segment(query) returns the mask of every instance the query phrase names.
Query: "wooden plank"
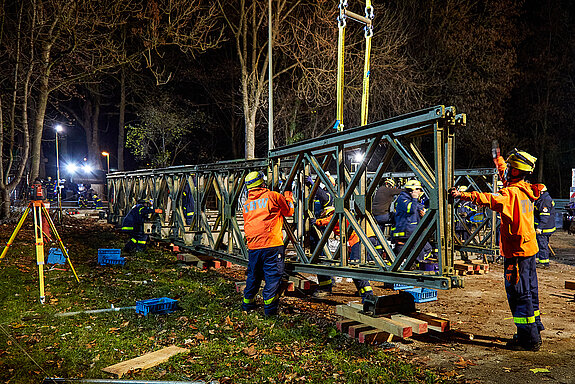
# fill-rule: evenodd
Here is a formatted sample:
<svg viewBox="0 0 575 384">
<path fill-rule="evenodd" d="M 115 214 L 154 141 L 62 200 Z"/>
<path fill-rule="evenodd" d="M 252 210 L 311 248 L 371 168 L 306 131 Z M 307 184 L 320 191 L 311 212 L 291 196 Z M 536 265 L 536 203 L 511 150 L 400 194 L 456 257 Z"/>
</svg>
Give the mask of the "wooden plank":
<svg viewBox="0 0 575 384">
<path fill-rule="evenodd" d="M 416 334 L 420 334 L 427 333 L 428 327 L 428 323 L 425 321 L 420 319 L 414 318 L 401 314 L 395 314 L 391 315 L 391 319 L 404 323 L 412 328 L 412 332 Z"/>
<path fill-rule="evenodd" d="M 348 331 L 350 326 L 360 324 L 356 321 L 352 320 L 340 320 L 336 322 L 336 326 L 339 331 L 343 333 L 348 333 Z"/>
<path fill-rule="evenodd" d="M 474 266 L 471 264 L 461 264 L 458 263 L 454 264 L 454 269 L 458 271 L 474 271 Z"/>
<path fill-rule="evenodd" d="M 358 325 L 353 325 L 349 327 L 348 332 L 349 336 L 353 338 L 354 338 L 358 337 L 360 332 L 368 331 L 369 330 L 373 330 L 373 327 L 363 324 L 356 324 Z"/>
<path fill-rule="evenodd" d="M 358 337 L 358 341 L 361 343 L 372 344 L 376 342 L 391 342 L 394 335 L 380 330 L 374 329 L 376 330 L 370 330 L 359 333 Z"/>
<path fill-rule="evenodd" d="M 575 281 L 565 281 L 565 289 L 570 289 L 575 290 Z"/>
<path fill-rule="evenodd" d="M 447 332 L 450 328 L 450 324 L 449 320 L 437 317 L 429 314 L 418 312 L 406 313 L 407 316 L 425 321 L 428 323 L 428 330 L 433 330 L 439 332 Z"/>
<path fill-rule="evenodd" d="M 337 314 L 350 319 L 355 320 L 378 329 L 388 332 L 402 338 L 410 337 L 412 335 L 412 331 L 411 327 L 405 325 L 390 319 L 382 317 L 378 318 L 374 318 L 360 313 L 355 309 L 347 305 L 339 305 L 335 307 Z"/>
<path fill-rule="evenodd" d="M 358 301 L 354 301 L 352 302 L 348 302 L 348 306 L 350 306 L 352 308 L 359 310 L 363 310 L 363 304 Z"/>
<path fill-rule="evenodd" d="M 103 368 L 102 371 L 116 375 L 119 379 L 127 372 L 147 369 L 168 361 L 169 358 L 177 354 L 188 352 L 188 349 L 182 348 L 172 345 L 173 346 L 166 347 L 160 350 L 143 355 L 136 358 Z"/>
</svg>

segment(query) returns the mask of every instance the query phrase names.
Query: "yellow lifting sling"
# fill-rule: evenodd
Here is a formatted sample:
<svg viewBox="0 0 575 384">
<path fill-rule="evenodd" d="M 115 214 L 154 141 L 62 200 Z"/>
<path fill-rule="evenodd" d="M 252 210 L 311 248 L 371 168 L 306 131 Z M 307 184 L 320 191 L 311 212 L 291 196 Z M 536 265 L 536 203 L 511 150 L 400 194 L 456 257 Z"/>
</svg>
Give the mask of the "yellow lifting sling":
<svg viewBox="0 0 575 384">
<path fill-rule="evenodd" d="M 371 4 L 371 0 L 366 0 L 365 17 L 347 10 L 347 0 L 340 0 L 339 7 L 338 27 L 339 31 L 338 38 L 338 62 L 336 92 L 337 96 L 336 119 L 335 127 L 338 131 L 342 131 L 344 127 L 343 120 L 343 96 L 344 74 L 345 62 L 344 58 L 345 50 L 345 41 L 346 19 L 349 18 L 364 24 L 365 36 L 366 42 L 364 64 L 363 91 L 362 93 L 361 112 L 361 126 L 366 125 L 367 123 L 369 100 L 370 53 L 371 51 L 371 40 L 373 36 L 373 25 L 372 21 L 374 17 L 373 8 Z"/>
</svg>

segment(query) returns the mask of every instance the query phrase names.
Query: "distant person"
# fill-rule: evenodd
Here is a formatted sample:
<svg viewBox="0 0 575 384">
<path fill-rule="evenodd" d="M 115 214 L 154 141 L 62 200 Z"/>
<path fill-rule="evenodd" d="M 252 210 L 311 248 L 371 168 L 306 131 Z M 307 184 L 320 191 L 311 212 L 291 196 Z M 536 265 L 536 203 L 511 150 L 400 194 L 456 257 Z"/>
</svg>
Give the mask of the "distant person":
<svg viewBox="0 0 575 384">
<path fill-rule="evenodd" d="M 152 213 L 161 213 L 162 209 L 153 209 L 152 206 L 151 200 L 145 199 L 140 199 L 124 218 L 122 224 L 121 230 L 131 235 L 131 237 L 125 245 L 124 247 L 124 251 L 129 252 L 145 250 L 148 238 L 148 236 L 144 231 L 144 223 Z"/>
<path fill-rule="evenodd" d="M 191 225 L 195 214 L 195 202 L 190 188 L 187 182 L 182 193 L 182 207 L 185 221 L 186 225 Z"/>
<path fill-rule="evenodd" d="M 309 197 L 313 200 L 313 212 L 314 216 L 312 220 L 312 225 L 316 219 L 320 218 L 323 211 L 327 208 L 333 206 L 333 196 L 320 186 L 318 186 L 314 195 Z M 321 297 L 330 295 L 333 288 L 333 280 L 331 276 L 325 275 L 317 275 L 318 283 L 318 289 L 312 294 L 316 297 Z M 310 248 L 315 249 L 320 240 L 314 228 L 310 228 Z M 314 182 L 311 176 L 307 176 L 304 182 L 306 186 L 313 188 Z M 334 186 L 335 180 L 330 175 L 330 181 Z"/>
<path fill-rule="evenodd" d="M 536 262 L 538 267 L 547 268 L 549 267 L 549 253 L 550 255 L 549 241 L 552 234 L 556 231 L 555 222 L 555 204 L 547 190 L 546 186 L 544 186 L 539 197 L 535 202 L 534 220 L 536 231 L 536 235 L 539 251 L 536 255 Z"/>
<path fill-rule="evenodd" d="M 395 182 L 392 178 L 387 178 L 382 186 L 380 186 L 373 197 L 372 212 L 375 219 L 384 232 L 385 225 L 392 224 L 393 219 L 390 214 L 390 208 L 395 196 L 401 194 L 402 189 L 395 187 Z"/>
<path fill-rule="evenodd" d="M 403 190 L 397 198 L 395 202 L 395 223 L 391 230 L 392 237 L 392 241 L 395 245 L 395 255 L 399 254 L 405 243 L 414 231 L 426 211 L 424 205 L 419 201 L 423 193 L 423 189 L 421 183 L 417 180 L 409 180 L 405 185 Z M 422 250 L 417 257 L 417 262 L 419 263 L 432 255 L 433 248 L 427 241 Z"/>
<path fill-rule="evenodd" d="M 501 214 L 501 228 L 500 251 L 504 259 L 505 287 L 509 304 L 518 333 L 506 344 L 510 349 L 518 350 L 539 351 L 541 344 L 540 332 L 544 329 L 540 316 L 537 275 L 535 257 L 538 251 L 534 220 L 534 203 L 540 195 L 542 185 L 532 185 L 525 180 L 526 176 L 532 173 L 537 159 L 524 151 L 514 150 L 510 156 L 505 160 L 500 156 L 498 146 L 494 142 L 493 156 L 499 172 L 504 178 L 504 187 L 496 193 L 461 192 L 454 188 L 449 191 L 453 197 L 487 207 Z"/>
<path fill-rule="evenodd" d="M 286 185 L 284 194 L 268 190 L 265 185 L 263 173 L 253 171 L 246 176 L 245 183 L 248 190 L 248 197 L 243 206 L 244 229 L 249 255 L 246 284 L 242 306 L 243 310 L 248 311 L 256 309 L 255 297 L 259 290 L 263 279 L 266 283 L 262 293 L 264 302 L 264 314 L 269 317 L 277 314 L 279 303 L 279 292 L 281 280 L 284 272 L 284 265 L 285 251 L 283 241 L 283 227 L 284 217 L 292 216 L 294 212 L 293 196 L 290 185 Z"/>
</svg>

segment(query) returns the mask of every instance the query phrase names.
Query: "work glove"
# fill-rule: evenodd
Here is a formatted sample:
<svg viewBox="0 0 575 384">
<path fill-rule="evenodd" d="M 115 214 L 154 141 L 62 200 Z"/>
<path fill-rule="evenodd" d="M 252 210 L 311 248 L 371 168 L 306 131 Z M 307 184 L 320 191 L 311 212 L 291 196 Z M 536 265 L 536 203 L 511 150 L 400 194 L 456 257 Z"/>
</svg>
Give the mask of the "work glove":
<svg viewBox="0 0 575 384">
<path fill-rule="evenodd" d="M 492 155 L 493 159 L 495 159 L 500 156 L 500 150 L 499 145 L 497 140 L 493 140 L 492 145 Z"/>
<path fill-rule="evenodd" d="M 536 229 L 536 234 L 542 234 L 542 230 L 540 229 Z"/>
<path fill-rule="evenodd" d="M 451 197 L 454 198 L 459 198 L 461 196 L 461 192 L 456 189 L 458 188 L 453 187 L 451 188 L 450 188 L 448 192 Z"/>
<path fill-rule="evenodd" d="M 308 175 L 309 176 L 306 176 L 304 180 L 304 184 L 309 187 L 313 186 L 313 181 L 312 177 Z"/>
<path fill-rule="evenodd" d="M 162 209 L 155 209 L 154 212 L 157 213 L 162 213 L 163 212 Z"/>
</svg>

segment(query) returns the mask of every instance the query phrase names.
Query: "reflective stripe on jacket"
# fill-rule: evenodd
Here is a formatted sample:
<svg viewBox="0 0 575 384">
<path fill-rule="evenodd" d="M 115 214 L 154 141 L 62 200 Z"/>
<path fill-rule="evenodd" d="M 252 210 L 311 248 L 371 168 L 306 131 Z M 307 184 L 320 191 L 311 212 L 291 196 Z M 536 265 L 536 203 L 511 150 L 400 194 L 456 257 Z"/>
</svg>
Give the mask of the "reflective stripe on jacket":
<svg viewBox="0 0 575 384">
<path fill-rule="evenodd" d="M 518 182 L 512 183 L 495 193 L 461 192 L 461 199 L 474 202 L 479 205 L 485 206 L 501 214 L 501 227 L 500 231 L 501 237 L 500 245 L 501 253 L 504 257 L 522 257 L 535 255 L 538 251 L 534 223 L 534 202 L 539 195 L 542 185 L 532 184 L 522 180 Z"/>
<path fill-rule="evenodd" d="M 292 216 L 294 211 L 293 198 L 292 192 L 286 191 L 284 195 L 266 188 L 256 188 L 249 191 L 248 198 L 243 206 L 244 228 L 248 248 L 252 250 L 279 246 L 283 246 L 283 237 L 282 230 L 284 217 Z"/>
</svg>

